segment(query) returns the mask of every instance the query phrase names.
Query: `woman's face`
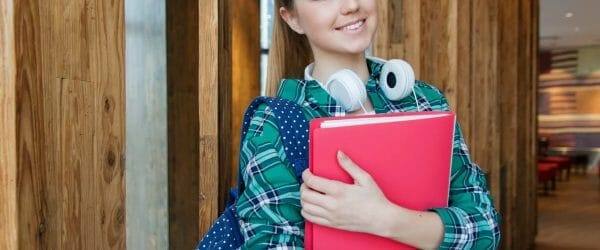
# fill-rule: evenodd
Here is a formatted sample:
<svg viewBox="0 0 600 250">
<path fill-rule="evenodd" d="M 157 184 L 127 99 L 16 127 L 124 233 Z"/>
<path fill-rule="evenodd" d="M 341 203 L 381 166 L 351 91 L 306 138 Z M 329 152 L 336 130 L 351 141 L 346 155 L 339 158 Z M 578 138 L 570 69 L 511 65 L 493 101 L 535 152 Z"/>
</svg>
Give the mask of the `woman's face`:
<svg viewBox="0 0 600 250">
<path fill-rule="evenodd" d="M 370 45 L 377 26 L 377 0 L 294 0 L 294 5 L 293 10 L 288 10 L 284 8 L 280 9 L 280 13 L 293 30 L 302 34 L 306 34 L 312 48 L 315 53 L 351 54 L 364 53 L 365 49 Z"/>
</svg>

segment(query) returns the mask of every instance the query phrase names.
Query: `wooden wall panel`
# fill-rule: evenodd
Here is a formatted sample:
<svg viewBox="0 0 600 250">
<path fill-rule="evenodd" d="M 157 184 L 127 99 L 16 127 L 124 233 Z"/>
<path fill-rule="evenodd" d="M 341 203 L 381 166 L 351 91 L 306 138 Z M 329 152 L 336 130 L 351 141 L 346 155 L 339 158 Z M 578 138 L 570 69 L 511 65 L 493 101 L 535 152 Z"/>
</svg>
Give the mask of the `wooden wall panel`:
<svg viewBox="0 0 600 250">
<path fill-rule="evenodd" d="M 238 172 L 240 134 L 244 113 L 252 99 L 260 94 L 260 45 L 259 32 L 260 30 L 259 1 L 242 1 L 230 0 L 231 17 L 232 39 L 232 84 L 231 93 L 232 97 L 231 116 L 231 146 L 230 144 L 231 171 L 230 186 L 235 186 Z"/>
<path fill-rule="evenodd" d="M 198 209 L 199 215 L 199 238 L 207 232 L 210 226 L 220 211 L 219 205 L 225 200 L 229 183 L 228 179 L 231 174 L 231 156 L 229 152 L 231 141 L 231 127 L 230 120 L 231 100 L 231 29 L 228 16 L 227 0 L 218 0 L 199 5 L 199 34 L 201 34 L 199 52 L 199 137 L 199 205 Z"/>
<path fill-rule="evenodd" d="M 94 111 L 96 115 L 94 131 L 95 131 L 94 154 L 95 172 L 98 188 L 96 200 L 99 204 L 95 208 L 98 223 L 95 229 L 99 238 L 97 246 L 102 249 L 125 249 L 125 208 L 125 100 L 124 15 L 124 1 L 105 1 L 95 0 L 95 8 L 89 5 L 84 6 L 80 11 L 87 14 L 88 24 L 85 29 L 89 33 L 90 45 L 90 80 L 95 83 L 95 106 Z"/>
<path fill-rule="evenodd" d="M 16 70 L 17 96 L 16 133 L 18 161 L 18 227 L 19 249 L 105 249 L 124 248 L 125 238 L 123 141 L 124 128 L 123 13 L 123 1 L 110 2 L 90 0 L 74 2 L 62 0 L 42 1 L 29 0 L 17 2 L 15 6 Z"/>
<path fill-rule="evenodd" d="M 532 248 L 537 234 L 537 174 L 536 170 L 537 154 L 537 97 L 538 57 L 539 31 L 537 27 L 539 24 L 539 0 L 521 0 L 519 3 L 519 18 L 520 22 L 523 26 L 519 33 L 518 38 L 520 50 L 518 60 L 519 65 L 518 74 L 519 78 L 518 95 L 517 94 L 518 109 L 525 112 L 517 115 L 520 118 L 525 117 L 528 119 L 521 119 L 522 123 L 518 124 L 517 137 L 519 140 L 518 145 L 524 146 L 523 151 L 518 151 L 523 160 L 519 162 L 517 174 L 517 187 L 524 185 L 517 193 L 518 195 L 515 201 L 518 205 L 516 210 L 519 212 L 518 224 L 510 225 L 522 229 L 515 233 L 523 236 L 522 238 L 512 241 L 512 248 Z"/>
<path fill-rule="evenodd" d="M 97 192 L 96 180 L 94 176 L 93 160 L 93 134 L 95 115 L 93 111 L 94 105 L 94 85 L 89 82 L 82 82 L 65 79 L 55 79 L 55 82 L 44 86 L 44 112 L 47 116 L 44 130 L 46 135 L 44 149 L 46 153 L 46 173 L 47 211 L 48 231 L 47 238 L 48 248 L 67 249 L 92 249 L 96 246 L 95 223 L 95 200 L 84 197 L 93 197 Z"/>
<path fill-rule="evenodd" d="M 372 47 L 372 51 L 375 56 L 386 56 L 382 58 L 389 57 L 392 44 L 390 37 L 390 32 L 392 26 L 389 20 L 391 15 L 390 7 L 392 6 L 392 0 L 380 0 L 378 3 L 378 25 L 377 30 L 375 36 L 376 38 L 373 42 Z"/>
<path fill-rule="evenodd" d="M 539 0 L 486 1 L 418 0 L 405 1 L 399 0 L 380 1 L 380 27 L 373 47 L 375 56 L 391 58 L 400 57 L 412 64 L 419 79 L 432 83 L 444 92 L 451 106 L 455 110 L 474 162 L 479 164 L 487 174 L 490 190 L 502 215 L 503 249 L 528 248 L 533 243 L 536 222 L 535 135 L 536 124 L 535 113 L 535 85 L 537 73 L 537 53 Z M 398 33 L 391 22 L 403 22 Z M 402 6 L 401 18 L 397 17 L 397 6 Z"/>
<path fill-rule="evenodd" d="M 478 125 L 470 127 L 470 149 L 473 160 L 480 165 L 487 175 L 489 188 L 496 200 L 496 205 L 499 205 L 500 194 L 499 181 L 499 147 L 501 138 L 499 133 L 498 92 L 499 88 L 497 80 L 498 74 L 498 39 L 497 34 L 498 30 L 498 5 L 496 1 L 474 1 L 472 8 L 473 17 L 472 22 L 471 46 L 472 66 L 471 78 L 472 82 L 471 91 L 473 116 L 470 121 Z"/>
<path fill-rule="evenodd" d="M 500 46 L 499 63 L 504 66 L 500 68 L 499 83 L 501 84 L 499 101 L 500 105 L 500 128 L 503 139 L 500 150 L 501 164 L 501 172 L 503 182 L 501 196 L 501 208 L 503 219 L 503 234 L 504 244 L 512 242 L 515 234 L 520 230 L 516 227 L 509 227 L 509 225 L 518 223 L 514 220 L 519 217 L 514 215 L 515 203 L 517 196 L 517 186 L 516 179 L 518 160 L 517 162 L 518 153 L 516 145 L 518 145 L 517 130 L 518 121 L 516 115 L 518 111 L 516 95 L 518 91 L 518 56 L 518 46 L 514 46 L 510 41 L 515 41 L 518 37 L 517 31 L 520 25 L 519 20 L 519 0 L 510 0 L 500 2 L 499 21 L 503 24 L 500 28 L 499 32 Z"/>
<path fill-rule="evenodd" d="M 17 237 L 18 230 L 17 209 L 17 184 L 16 180 L 17 172 L 16 129 L 15 127 L 16 107 L 16 95 L 15 91 L 16 83 L 16 69 L 14 25 L 13 21 L 14 15 L 14 4 L 12 0 L 0 1 L 0 113 L 0 201 L 0 222 L 0 249 L 17 249 L 18 244 Z"/>
<path fill-rule="evenodd" d="M 45 165 L 43 155 L 44 138 L 43 133 L 43 124 L 42 73 L 41 67 L 42 63 L 40 17 L 40 9 L 37 0 L 15 2 L 15 52 L 17 56 L 16 95 L 17 108 L 16 121 L 17 155 L 17 175 L 18 227 L 19 248 L 26 249 L 34 249 L 43 248 L 51 243 L 46 242 L 46 230 L 51 234 L 53 229 L 58 232 L 61 225 L 57 223 L 50 224 L 50 228 L 46 229 L 47 225 L 47 198 L 43 195 L 47 192 L 45 188 Z"/>
<path fill-rule="evenodd" d="M 199 234 L 198 220 L 199 222 L 198 200 L 193 198 L 199 197 L 199 113 L 198 84 L 199 36 L 198 21 L 199 1 L 179 0 L 175 1 L 167 1 L 167 73 L 168 95 L 168 143 L 169 167 L 169 249 L 190 249 L 197 243 Z"/>
<path fill-rule="evenodd" d="M 233 160 L 231 149 L 232 135 L 232 120 L 231 116 L 232 104 L 232 43 L 231 6 L 238 3 L 232 0 L 220 0 L 218 13 L 219 21 L 219 59 L 217 65 L 219 69 L 218 79 L 219 87 L 218 104 L 219 110 L 218 114 L 219 128 L 218 138 L 219 142 L 219 176 L 233 176 L 231 167 Z M 219 212 L 224 210 L 226 201 L 228 197 L 230 186 L 230 182 L 226 180 L 219 182 L 219 189 L 218 204 Z"/>
</svg>

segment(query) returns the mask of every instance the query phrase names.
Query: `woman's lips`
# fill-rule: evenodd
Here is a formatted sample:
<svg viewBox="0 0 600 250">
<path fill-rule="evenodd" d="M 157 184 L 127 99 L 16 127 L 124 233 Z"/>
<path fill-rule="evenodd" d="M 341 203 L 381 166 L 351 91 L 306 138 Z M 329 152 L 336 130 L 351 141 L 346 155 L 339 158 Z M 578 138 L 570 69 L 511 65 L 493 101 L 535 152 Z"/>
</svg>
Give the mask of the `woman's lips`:
<svg viewBox="0 0 600 250">
<path fill-rule="evenodd" d="M 362 27 L 365 23 L 365 19 L 361 19 L 356 21 L 355 21 L 338 28 L 336 28 L 336 30 L 345 31 L 352 31 L 357 30 Z"/>
</svg>

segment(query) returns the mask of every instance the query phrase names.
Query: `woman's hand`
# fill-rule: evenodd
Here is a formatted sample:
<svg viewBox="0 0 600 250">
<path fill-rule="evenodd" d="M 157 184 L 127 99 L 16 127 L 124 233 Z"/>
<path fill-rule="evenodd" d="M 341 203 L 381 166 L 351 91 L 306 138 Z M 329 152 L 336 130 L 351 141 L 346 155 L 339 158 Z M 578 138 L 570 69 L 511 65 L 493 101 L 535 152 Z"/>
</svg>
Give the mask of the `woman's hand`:
<svg viewBox="0 0 600 250">
<path fill-rule="evenodd" d="M 378 220 L 384 219 L 380 213 L 393 204 L 388 200 L 370 175 L 358 166 L 342 152 L 338 151 L 338 161 L 340 165 L 354 180 L 354 184 L 348 184 L 341 182 L 327 179 L 313 175 L 308 169 L 303 172 L 303 178 L 304 182 L 301 187 L 301 200 L 302 208 L 301 212 L 305 219 L 317 224 L 339 229 L 376 234 L 382 233 L 380 227 L 383 223 Z"/>
</svg>

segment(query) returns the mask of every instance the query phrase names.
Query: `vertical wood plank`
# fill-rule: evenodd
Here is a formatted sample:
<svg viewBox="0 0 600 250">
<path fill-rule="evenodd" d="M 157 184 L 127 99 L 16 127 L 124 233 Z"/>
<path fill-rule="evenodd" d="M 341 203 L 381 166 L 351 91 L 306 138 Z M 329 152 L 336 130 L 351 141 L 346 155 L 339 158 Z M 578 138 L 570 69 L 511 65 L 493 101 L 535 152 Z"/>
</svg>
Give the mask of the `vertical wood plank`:
<svg viewBox="0 0 600 250">
<path fill-rule="evenodd" d="M 62 77 L 67 79 L 91 81 L 89 72 L 91 66 L 90 55 L 90 42 L 94 42 L 88 37 L 93 34 L 88 33 L 88 28 L 92 28 L 89 18 L 95 9 L 95 0 L 81 0 L 77 1 L 63 0 L 49 0 L 48 6 L 42 6 L 49 9 L 48 21 L 51 26 L 50 30 L 42 30 L 48 40 L 55 46 L 52 51 L 45 52 L 52 56 L 53 73 L 55 77 Z"/>
<path fill-rule="evenodd" d="M 231 34 L 232 34 L 230 5 L 235 3 L 225 0 L 219 0 L 219 42 L 218 46 L 220 53 L 220 57 L 218 65 L 219 69 L 218 79 L 219 85 L 218 102 L 219 100 L 219 110 L 218 114 L 219 118 L 219 132 L 218 136 L 219 146 L 219 176 L 225 180 L 232 176 L 232 170 L 230 166 L 232 165 L 231 141 L 231 128 L 232 92 L 232 69 L 231 65 L 232 55 L 232 43 Z M 219 194 L 218 198 L 219 204 L 219 212 L 224 209 L 229 191 L 230 185 L 228 181 L 221 181 L 219 184 Z M 224 112 L 221 110 L 230 110 L 230 112 Z"/>
<path fill-rule="evenodd" d="M 241 132 L 241 125 L 245 110 L 250 103 L 252 99 L 260 94 L 260 45 L 259 34 L 260 28 L 259 1 L 242 1 L 230 0 L 232 39 L 232 58 L 231 62 L 232 74 L 232 83 L 231 94 L 232 98 L 231 121 L 231 143 L 230 148 L 231 168 L 231 175 L 228 185 L 232 186 L 236 185 L 238 171 L 239 153 L 239 148 Z"/>
<path fill-rule="evenodd" d="M 457 35 L 452 39 L 456 39 L 456 54 L 452 61 L 457 65 L 457 71 L 453 78 L 454 84 L 455 92 L 453 107 L 456 112 L 466 142 L 468 142 L 468 146 L 472 148 L 471 123 L 471 119 L 473 115 L 472 106 L 471 91 L 473 83 L 472 78 L 472 68 L 473 60 L 471 56 L 466 56 L 471 54 L 471 40 L 472 32 L 471 28 L 472 16 L 471 9 L 472 1 L 456 1 L 456 12 L 457 17 L 456 24 L 458 26 L 456 29 Z"/>
<path fill-rule="evenodd" d="M 498 109 L 497 111 L 498 104 L 497 93 L 498 89 L 497 74 L 497 3 L 492 1 L 475 1 L 472 7 L 473 17 L 472 23 L 473 27 L 472 40 L 472 52 L 473 60 L 472 79 L 473 83 L 471 91 L 474 105 L 473 112 L 478 116 L 475 118 L 478 125 L 471 128 L 473 142 L 471 145 L 471 154 L 475 162 L 479 163 L 482 168 L 488 175 L 489 188 L 493 197 L 500 197 L 498 185 L 499 179 L 499 146 Z"/>
<path fill-rule="evenodd" d="M 30 0 L 18 2 L 15 8 L 15 36 L 18 42 L 15 51 L 19 56 L 17 62 L 18 101 L 17 126 L 19 186 L 19 247 L 25 249 L 59 249 L 63 248 L 100 249 L 124 248 L 124 207 L 118 208 L 125 201 L 121 154 L 124 149 L 120 146 L 110 153 L 97 153 L 105 148 L 108 142 L 116 142 L 122 145 L 124 130 L 122 97 L 123 93 L 122 46 L 122 1 L 99 4 L 92 0 L 74 2 L 54 0 L 48 3 Z M 105 98 L 99 97 L 99 93 L 105 93 L 106 89 L 113 91 L 116 97 Z M 104 181 L 113 179 L 113 172 L 118 181 L 105 186 Z M 107 125 L 120 132 L 107 134 Z M 109 117 L 109 122 L 103 114 L 117 112 Z M 100 168 L 109 165 L 110 169 Z M 115 9 L 106 9 L 108 5 Z"/>
<path fill-rule="evenodd" d="M 97 182 L 95 202 L 97 203 L 95 207 L 96 222 L 95 227 L 97 242 L 95 248 L 100 249 L 124 249 L 126 244 L 125 225 L 126 220 L 125 207 L 125 69 L 124 0 L 110 1 L 90 0 L 86 6 L 80 11 L 87 11 L 86 20 L 88 24 L 85 30 L 91 42 L 88 49 L 91 63 L 89 70 L 89 76 L 92 82 L 96 83 L 94 93 L 94 113 L 96 114 L 94 124 L 95 137 L 94 146 L 94 171 Z"/>
<path fill-rule="evenodd" d="M 175 0 L 177 1 L 167 1 L 167 61 L 168 121 L 169 185 L 169 249 L 190 249 L 197 243 L 199 232 L 198 222 L 199 218 L 198 210 L 199 184 L 199 133 L 199 99 L 198 82 L 199 38 L 198 19 L 199 1 Z"/>
<path fill-rule="evenodd" d="M 219 37 L 218 28 L 219 23 L 218 16 L 218 1 L 210 1 L 199 6 L 199 34 L 202 34 L 199 52 L 199 136 L 199 147 L 200 151 L 199 160 L 199 189 L 200 193 L 199 208 L 199 232 L 200 236 L 207 232 L 211 223 L 218 213 L 218 183 L 219 181 L 218 168 L 218 67 L 213 67 L 218 64 L 219 57 L 218 48 Z"/>
<path fill-rule="evenodd" d="M 536 98 L 537 92 L 537 59 L 538 55 L 537 48 L 537 44 L 539 40 L 537 36 L 538 14 L 536 10 L 537 1 L 527 0 L 521 0 L 519 10 L 520 19 L 522 24 L 519 34 L 521 43 L 519 46 L 519 88 L 517 97 L 519 102 L 518 107 L 524 111 L 520 117 L 529 117 L 529 119 L 523 119 L 520 127 L 527 128 L 519 131 L 522 133 L 518 136 L 523 140 L 518 144 L 523 145 L 523 164 L 517 173 L 522 176 L 520 182 L 531 184 L 524 187 L 518 194 L 517 201 L 521 201 L 522 207 L 518 212 L 521 225 L 517 225 L 517 227 L 528 228 L 528 231 L 522 230 L 518 232 L 520 237 L 515 242 L 514 247 L 519 248 L 531 248 L 535 239 L 535 230 L 537 222 L 535 214 L 537 207 L 537 189 L 535 184 L 537 180 L 536 170 L 537 142 L 537 102 Z"/>
<path fill-rule="evenodd" d="M 18 245 L 17 239 L 19 230 L 17 216 L 17 165 L 16 132 L 15 122 L 16 114 L 16 94 L 15 90 L 16 82 L 16 67 L 14 25 L 13 21 L 14 17 L 14 4 L 12 0 L 0 1 L 0 83 L 0 125 L 0 200 L 2 200 L 0 207 L 0 243 L 0 249 L 17 249 Z"/>
<path fill-rule="evenodd" d="M 421 17 L 421 4 L 422 0 L 401 0 L 402 10 L 401 14 L 403 22 L 403 36 L 402 43 L 404 48 L 401 57 L 411 64 L 417 79 L 422 79 L 421 68 Z"/>
<path fill-rule="evenodd" d="M 59 228 L 59 223 L 48 224 L 47 215 L 45 183 L 46 178 L 44 170 L 46 166 L 43 155 L 44 135 L 43 125 L 44 123 L 42 87 L 42 53 L 41 46 L 42 42 L 40 26 L 41 21 L 40 9 L 37 1 L 33 0 L 17 1 L 14 6 L 15 24 L 15 48 L 17 72 L 16 79 L 16 93 L 17 111 L 16 115 L 17 165 L 17 187 L 18 213 L 17 218 L 19 225 L 18 229 L 19 249 L 39 249 L 58 244 L 60 238 L 46 238 L 46 232 L 51 234 L 52 229 L 46 231 L 47 227 Z"/>
<path fill-rule="evenodd" d="M 47 248 L 61 248 L 63 243 L 63 235 L 69 233 L 63 228 L 65 224 L 64 218 L 66 217 L 63 204 L 70 202 L 65 197 L 63 190 L 64 176 L 63 155 L 60 150 L 62 147 L 62 133 L 64 132 L 61 114 L 65 109 L 62 104 L 63 99 L 63 83 L 68 84 L 69 80 L 58 78 L 53 79 L 48 79 L 49 84 L 45 84 L 43 88 L 44 95 L 43 106 L 43 110 L 45 115 L 44 129 L 45 137 L 43 146 L 45 166 L 48 166 L 44 169 L 45 179 L 44 186 L 46 193 L 44 197 L 45 203 L 46 215 L 43 228 L 45 232 L 43 234 L 44 246 Z"/>
<path fill-rule="evenodd" d="M 440 1 L 423 1 L 421 5 L 421 30 L 420 34 L 421 38 L 421 47 L 420 56 L 423 63 L 420 67 L 421 73 L 421 79 L 434 85 L 442 90 L 448 84 L 450 68 L 449 61 L 449 55 L 456 52 L 450 50 L 450 44 L 449 30 L 451 25 L 448 24 L 449 18 L 449 1 L 444 0 Z"/>
<path fill-rule="evenodd" d="M 518 41 L 518 34 L 519 26 L 523 24 L 519 20 L 519 0 L 509 0 L 500 2 L 499 22 L 503 24 L 499 28 L 499 49 L 501 53 L 499 53 L 499 81 L 500 87 L 499 97 L 501 146 L 500 151 L 501 173 L 504 177 L 501 193 L 501 208 L 503 219 L 503 228 L 509 229 L 503 231 L 504 244 L 506 248 L 511 248 L 510 242 L 513 242 L 513 235 L 518 235 L 519 227 L 511 227 L 508 225 L 515 225 L 519 223 L 517 219 L 514 215 L 515 205 L 514 201 L 517 199 L 517 180 L 520 175 L 515 175 L 519 170 L 517 167 L 517 156 L 523 153 L 517 150 L 518 141 L 517 128 L 517 112 L 518 104 L 516 99 L 519 80 L 517 71 L 520 65 L 518 62 L 518 46 L 514 46 L 513 41 Z"/>
<path fill-rule="evenodd" d="M 378 0 L 378 27 L 374 39 L 372 47 L 372 54 L 379 57 L 384 58 L 390 57 L 391 40 L 389 32 L 390 30 L 391 24 L 389 20 L 389 11 L 391 4 L 391 0 Z"/>
<path fill-rule="evenodd" d="M 530 80 L 531 84 L 529 89 L 530 95 L 529 107 L 532 115 L 529 119 L 529 124 L 530 133 L 529 137 L 531 141 L 529 155 L 531 158 L 530 162 L 534 167 L 537 162 L 538 149 L 537 144 L 537 134 L 538 122 L 537 118 L 538 114 L 537 86 L 539 73 L 539 39 L 540 0 L 530 0 L 531 8 L 529 19 L 528 17 L 531 26 L 532 38 L 531 40 L 532 54 L 528 61 L 531 65 Z M 529 218 L 526 228 L 529 237 L 527 241 L 530 247 L 534 244 L 537 233 L 538 218 L 537 213 L 537 175 L 536 168 L 532 167 L 524 167 L 528 170 L 526 185 L 529 189 L 526 191 L 530 194 L 525 198 L 529 201 L 526 213 L 526 217 Z"/>
<path fill-rule="evenodd" d="M 96 236 L 92 226 L 96 222 L 94 210 L 95 204 L 93 200 L 84 198 L 95 196 L 95 187 L 94 168 L 89 166 L 93 161 L 93 133 L 94 115 L 93 111 L 94 91 L 94 85 L 89 82 L 72 81 L 65 79 L 56 79 L 55 83 L 47 85 L 44 89 L 45 94 L 44 99 L 50 101 L 45 103 L 44 113 L 51 117 L 45 127 L 47 135 L 45 146 L 46 156 L 54 155 L 56 157 L 47 157 L 47 165 L 52 167 L 47 169 L 47 177 L 51 177 L 53 181 L 47 181 L 47 187 L 52 195 L 47 197 L 56 197 L 58 205 L 50 213 L 55 212 L 57 216 L 55 220 L 61 227 L 53 227 L 52 230 L 60 230 L 61 234 L 59 238 L 58 247 L 64 249 L 93 249 Z"/>
</svg>

